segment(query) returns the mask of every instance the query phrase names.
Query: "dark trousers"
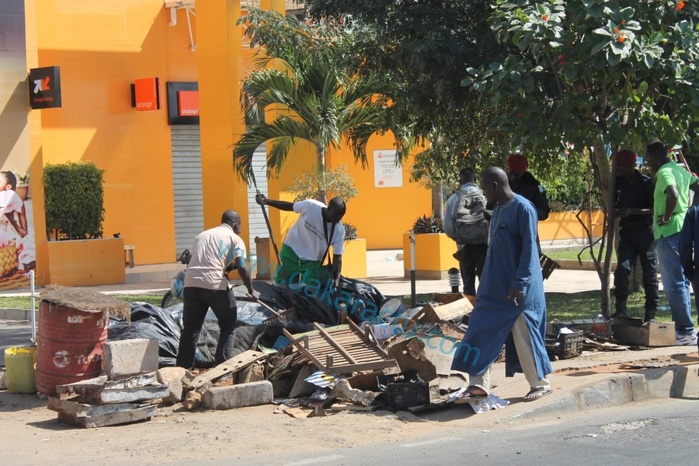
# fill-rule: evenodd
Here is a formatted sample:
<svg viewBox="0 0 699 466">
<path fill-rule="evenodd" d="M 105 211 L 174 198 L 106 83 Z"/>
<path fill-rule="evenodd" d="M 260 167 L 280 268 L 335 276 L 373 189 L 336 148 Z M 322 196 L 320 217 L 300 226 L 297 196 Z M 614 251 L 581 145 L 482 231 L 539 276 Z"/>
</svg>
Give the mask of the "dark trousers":
<svg viewBox="0 0 699 466">
<path fill-rule="evenodd" d="M 208 309 L 212 309 L 217 318 L 220 329 L 220 335 L 216 350 L 215 359 L 217 364 L 223 362 L 232 356 L 234 337 L 233 332 L 235 328 L 237 319 L 237 305 L 232 290 L 211 290 L 194 287 L 186 287 L 184 291 L 183 312 L 183 328 L 181 332 L 177 360 L 177 365 L 188 369 L 194 367 L 196 346 Z"/>
<path fill-rule="evenodd" d="M 614 292 L 616 303 L 616 310 L 626 310 L 626 304 L 629 294 L 629 278 L 632 268 L 638 256 L 642 269 L 643 283 L 645 294 L 645 309 L 654 311 L 657 307 L 659 301 L 658 280 L 657 276 L 658 268 L 658 258 L 652 229 L 646 227 L 630 230 L 622 228 L 620 232 L 620 240 L 617 252 L 617 265 L 614 275 Z"/>
<path fill-rule="evenodd" d="M 477 276 L 480 279 L 484 265 L 487 252 L 487 244 L 480 244 L 476 245 L 464 245 L 457 253 L 457 258 L 459 261 L 461 275 L 464 287 L 464 293 L 468 295 L 476 295 L 475 280 Z"/>
</svg>

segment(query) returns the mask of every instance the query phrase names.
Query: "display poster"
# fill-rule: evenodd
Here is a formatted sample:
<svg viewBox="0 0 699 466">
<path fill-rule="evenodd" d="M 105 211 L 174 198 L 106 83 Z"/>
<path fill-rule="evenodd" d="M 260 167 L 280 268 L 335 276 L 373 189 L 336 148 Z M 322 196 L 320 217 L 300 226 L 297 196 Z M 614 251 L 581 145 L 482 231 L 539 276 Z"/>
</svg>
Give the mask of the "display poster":
<svg viewBox="0 0 699 466">
<path fill-rule="evenodd" d="M 390 188 L 403 186 L 403 170 L 401 165 L 397 164 L 397 154 L 396 150 L 374 150 L 374 176 L 376 188 Z"/>
<path fill-rule="evenodd" d="M 6 31 L 7 41 L 1 41 L 4 47 L 0 52 L 0 291 L 30 287 L 29 272 L 36 268 L 36 259 L 33 209 L 29 175 L 30 159 L 28 119 L 30 105 L 34 108 L 44 108 L 60 106 L 60 83 L 58 67 L 39 68 L 27 73 L 24 27 Z M 3 7 L 6 1 L 10 11 L 20 11 L 22 16 L 17 24 L 24 24 L 24 3 L 20 0 L 3 0 Z M 0 13 L 0 23 L 5 19 Z"/>
</svg>

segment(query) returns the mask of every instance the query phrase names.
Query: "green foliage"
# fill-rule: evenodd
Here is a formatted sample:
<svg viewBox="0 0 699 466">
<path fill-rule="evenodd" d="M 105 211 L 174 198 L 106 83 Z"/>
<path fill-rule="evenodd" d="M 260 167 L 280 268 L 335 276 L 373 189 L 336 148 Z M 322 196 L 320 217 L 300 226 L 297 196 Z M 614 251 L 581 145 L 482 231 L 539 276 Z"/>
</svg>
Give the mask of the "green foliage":
<svg viewBox="0 0 699 466">
<path fill-rule="evenodd" d="M 55 239 L 77 239 L 98 238 L 102 237 L 102 224 L 104 220 L 103 181 L 103 170 L 98 169 L 92 162 L 68 163 L 51 165 L 45 165 L 43 178 L 45 194 L 45 207 L 47 236 L 51 238 L 51 232 L 55 233 Z"/>
<path fill-rule="evenodd" d="M 294 202 L 307 199 L 317 199 L 321 194 L 321 190 L 325 192 L 328 198 L 338 196 L 343 198 L 346 202 L 357 196 L 358 192 L 356 188 L 352 177 L 348 174 L 346 165 L 342 165 L 333 169 L 327 170 L 323 177 L 317 170 L 313 170 L 303 173 L 295 178 L 293 182 L 284 189 L 295 195 Z"/>
<path fill-rule="evenodd" d="M 444 233 L 441 221 L 438 217 L 431 216 L 431 217 L 426 216 L 422 216 L 417 218 L 413 225 L 412 231 L 416 234 L 439 233 Z"/>
<path fill-rule="evenodd" d="M 326 154 L 330 148 L 339 149 L 344 137 L 356 160 L 367 166 L 366 148 L 369 138 L 376 133 L 392 131 L 399 156 L 407 154 L 412 142 L 390 118 L 390 100 L 383 92 L 382 81 L 375 75 L 361 76 L 347 66 L 349 45 L 354 39 L 353 31 L 331 22 L 313 23 L 300 23 L 295 17 L 284 17 L 276 13 L 253 8 L 237 23 L 247 25 L 245 32 L 252 44 L 264 46 L 264 55 L 258 55 L 257 66 L 244 82 L 241 99 L 246 121 L 254 122 L 234 147 L 233 154 L 234 167 L 239 175 L 253 182 L 252 155 L 259 145 L 268 142 L 272 143 L 267 162 L 267 177 L 278 174 L 285 162 L 296 140 L 306 140 L 316 147 L 317 169 L 322 177 L 325 173 Z M 273 121 L 268 123 L 261 118 L 262 112 L 271 106 L 281 109 Z"/>
<path fill-rule="evenodd" d="M 355 225 L 348 223 L 343 222 L 343 224 L 345 228 L 345 239 L 346 241 L 350 240 L 354 240 L 358 238 L 357 228 Z"/>
<path fill-rule="evenodd" d="M 622 145 L 641 146 L 657 137 L 672 145 L 693 135 L 693 124 L 699 116 L 699 72 L 695 64 L 699 55 L 697 23 L 699 19 L 695 5 L 689 2 L 680 10 L 675 0 L 649 2 L 605 0 L 552 0 L 545 2 L 530 0 L 507 1 L 497 0 L 491 25 L 499 41 L 512 48 L 513 53 L 504 58 L 467 71 L 463 85 L 502 110 L 493 124 L 501 135 L 503 131 L 530 149 L 559 149 L 563 141 L 579 150 L 592 146 L 595 139 L 601 137 L 613 150 Z"/>
</svg>

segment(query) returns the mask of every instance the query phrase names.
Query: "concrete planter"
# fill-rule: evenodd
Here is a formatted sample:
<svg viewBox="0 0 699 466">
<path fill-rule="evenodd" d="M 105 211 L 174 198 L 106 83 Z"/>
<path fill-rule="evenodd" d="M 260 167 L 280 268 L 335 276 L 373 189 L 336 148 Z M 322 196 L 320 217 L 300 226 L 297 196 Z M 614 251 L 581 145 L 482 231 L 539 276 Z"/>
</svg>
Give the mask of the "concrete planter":
<svg viewBox="0 0 699 466">
<path fill-rule="evenodd" d="M 367 278 L 367 258 L 366 239 L 362 238 L 356 238 L 358 239 L 344 241 L 344 251 L 342 255 L 342 275 L 351 278 Z"/>
<path fill-rule="evenodd" d="M 124 242 L 122 238 L 105 238 L 101 239 L 54 241 L 45 242 L 46 254 L 48 261 L 48 272 L 45 284 L 67 286 L 89 286 L 111 284 L 120 284 L 125 282 Z"/>
<path fill-rule="evenodd" d="M 459 262 L 452 256 L 456 251 L 456 243 L 443 233 L 432 233 L 428 234 L 415 234 L 415 274 L 417 279 L 432 279 L 439 280 L 448 278 L 447 272 L 451 267 L 459 268 Z M 410 243 L 410 233 L 404 233 L 403 239 L 404 275 L 406 279 L 410 277 L 411 258 Z"/>
</svg>

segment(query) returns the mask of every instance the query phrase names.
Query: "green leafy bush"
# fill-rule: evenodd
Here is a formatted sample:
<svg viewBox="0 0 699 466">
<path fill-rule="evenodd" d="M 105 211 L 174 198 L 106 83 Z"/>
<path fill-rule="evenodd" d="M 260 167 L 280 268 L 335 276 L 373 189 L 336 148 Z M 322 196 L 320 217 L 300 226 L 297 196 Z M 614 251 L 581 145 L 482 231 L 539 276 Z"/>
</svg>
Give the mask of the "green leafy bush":
<svg viewBox="0 0 699 466">
<path fill-rule="evenodd" d="M 430 217 L 425 216 L 421 217 L 418 217 L 413 226 L 413 230 L 415 234 L 440 233 L 444 232 L 441 221 L 438 217 Z"/>
<path fill-rule="evenodd" d="M 350 240 L 354 240 L 358 238 L 357 229 L 358 228 L 354 225 L 349 223 L 342 222 L 345 228 L 345 239 L 346 241 Z"/>
<path fill-rule="evenodd" d="M 52 232 L 55 239 L 79 239 L 98 238 L 102 237 L 102 225 L 104 220 L 103 171 L 90 162 L 82 163 L 69 162 L 62 164 L 48 165 L 44 167 L 43 179 L 45 192 L 45 208 L 47 235 L 50 239 Z"/>
</svg>

